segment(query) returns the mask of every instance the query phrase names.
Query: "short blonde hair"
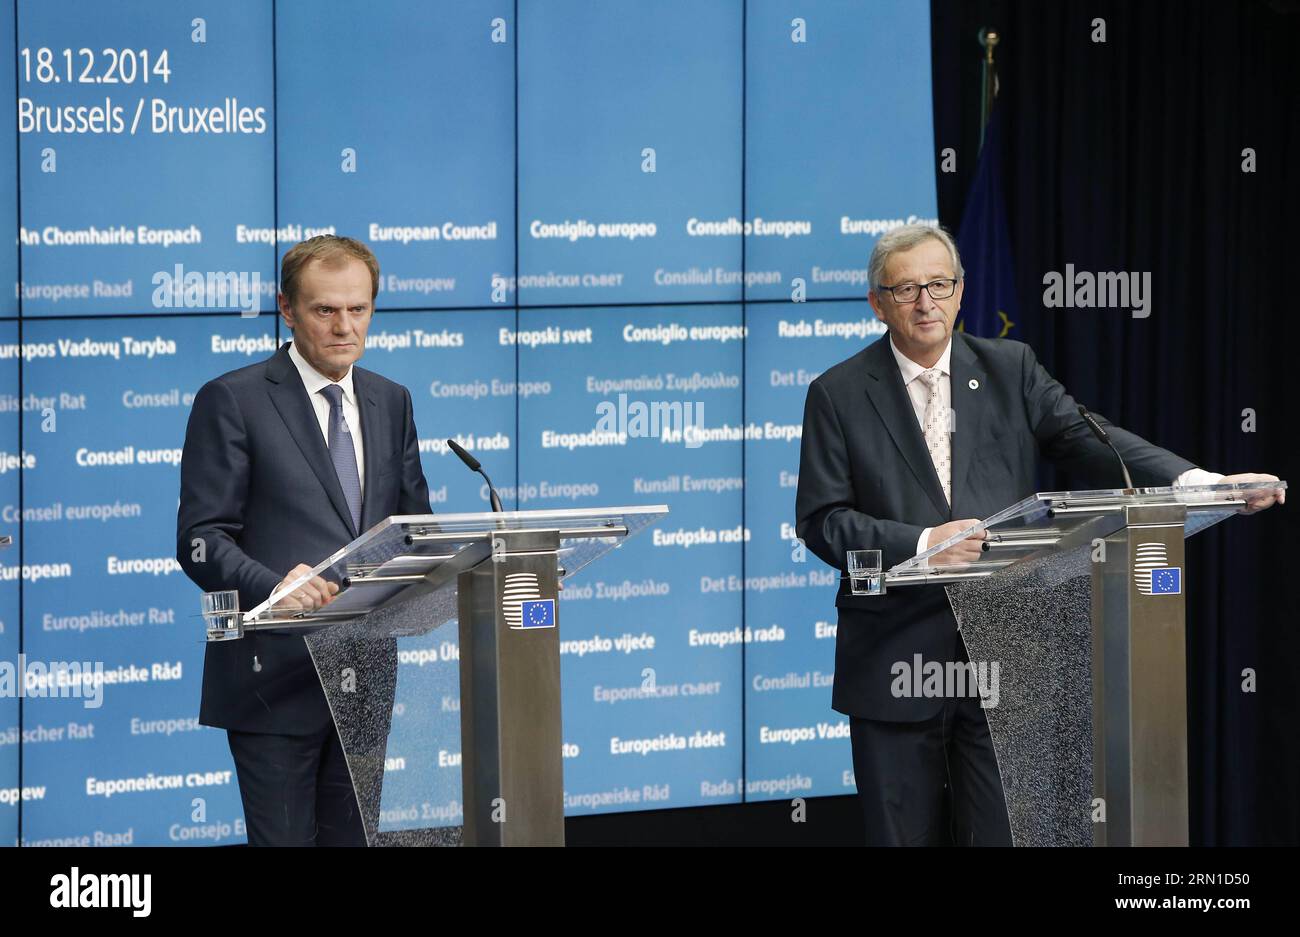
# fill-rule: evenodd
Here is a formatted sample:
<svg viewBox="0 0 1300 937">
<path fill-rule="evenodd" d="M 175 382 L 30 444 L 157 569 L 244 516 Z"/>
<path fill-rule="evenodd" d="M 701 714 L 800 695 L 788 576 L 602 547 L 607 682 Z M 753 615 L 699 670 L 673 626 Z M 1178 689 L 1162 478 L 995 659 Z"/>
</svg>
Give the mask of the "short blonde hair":
<svg viewBox="0 0 1300 937">
<path fill-rule="evenodd" d="M 345 259 L 350 258 L 362 261 L 369 270 L 372 282 L 372 302 L 378 294 L 380 269 L 377 258 L 365 243 L 355 239 L 332 235 L 319 235 L 295 244 L 283 257 L 281 266 L 280 289 L 291 305 L 296 301 L 300 275 L 309 263 L 315 261 L 333 267 L 341 264 Z"/>
</svg>

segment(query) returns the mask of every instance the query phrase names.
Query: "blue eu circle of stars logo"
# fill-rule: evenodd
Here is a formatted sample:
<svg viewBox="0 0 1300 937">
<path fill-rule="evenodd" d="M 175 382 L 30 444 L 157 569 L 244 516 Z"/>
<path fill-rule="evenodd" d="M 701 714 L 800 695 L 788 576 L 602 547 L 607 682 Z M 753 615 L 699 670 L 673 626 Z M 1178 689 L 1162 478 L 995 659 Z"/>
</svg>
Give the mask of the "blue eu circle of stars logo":
<svg viewBox="0 0 1300 937">
<path fill-rule="evenodd" d="M 522 627 L 527 628 L 546 628 L 555 626 L 555 600 L 550 599 L 521 602 L 521 609 Z"/>
<path fill-rule="evenodd" d="M 1181 569 L 1177 567 L 1168 567 L 1152 569 L 1152 594 L 1181 594 Z"/>
</svg>

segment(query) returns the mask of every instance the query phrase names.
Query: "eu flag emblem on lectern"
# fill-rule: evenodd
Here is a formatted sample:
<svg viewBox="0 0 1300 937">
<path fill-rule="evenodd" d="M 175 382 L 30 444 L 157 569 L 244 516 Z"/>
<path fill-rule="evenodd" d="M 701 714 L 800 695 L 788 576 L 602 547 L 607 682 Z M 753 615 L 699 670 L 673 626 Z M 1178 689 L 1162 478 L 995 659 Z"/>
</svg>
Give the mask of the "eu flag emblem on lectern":
<svg viewBox="0 0 1300 937">
<path fill-rule="evenodd" d="M 550 628 L 555 627 L 555 600 L 551 599 L 526 601 L 521 603 L 522 623 L 522 628 Z"/>
<path fill-rule="evenodd" d="M 1167 567 L 1165 568 L 1154 568 L 1151 572 L 1151 594 L 1181 594 L 1181 568 L 1175 567 Z"/>
</svg>

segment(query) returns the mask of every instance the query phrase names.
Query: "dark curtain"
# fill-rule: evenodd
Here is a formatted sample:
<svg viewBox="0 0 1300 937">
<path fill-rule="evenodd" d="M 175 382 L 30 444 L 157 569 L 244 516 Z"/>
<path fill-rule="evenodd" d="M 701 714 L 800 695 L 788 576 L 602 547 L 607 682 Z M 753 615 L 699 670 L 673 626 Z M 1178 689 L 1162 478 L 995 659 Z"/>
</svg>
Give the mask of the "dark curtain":
<svg viewBox="0 0 1300 937">
<path fill-rule="evenodd" d="M 1300 215 L 1300 4 L 1292 0 L 1225 2 L 1157 2 L 932 0 L 932 35 L 936 147 L 957 149 L 957 173 L 938 173 L 941 221 L 956 231 L 978 150 L 980 27 L 998 27 L 1000 90 L 996 105 L 1005 130 L 1005 185 L 1021 312 L 1015 332 L 1083 404 L 1209 470 L 1270 472 L 1300 485 L 1297 337 L 1300 273 L 1294 224 Z M 1297 693 L 1300 688 L 1300 616 L 1292 570 L 1300 528 L 1300 491 L 1289 504 L 1256 516 L 1232 518 L 1188 542 L 1187 568 L 1191 835 L 1193 844 L 1300 844 L 1300 772 Z M 1127 310 L 1044 309 L 1042 276 L 1070 264 L 1077 270 L 1151 272 L 1150 317 L 1135 320 Z M 1082 482 L 1046 470 L 1042 483 L 1056 488 Z M 1255 151 L 1255 172 L 1243 172 L 1244 148 Z M 1243 671 L 1256 674 L 1256 692 L 1243 692 Z M 1097 17 L 1105 20 L 1105 43 L 1092 41 Z M 1243 431 L 1244 410 L 1254 413 L 1254 432 Z"/>
</svg>

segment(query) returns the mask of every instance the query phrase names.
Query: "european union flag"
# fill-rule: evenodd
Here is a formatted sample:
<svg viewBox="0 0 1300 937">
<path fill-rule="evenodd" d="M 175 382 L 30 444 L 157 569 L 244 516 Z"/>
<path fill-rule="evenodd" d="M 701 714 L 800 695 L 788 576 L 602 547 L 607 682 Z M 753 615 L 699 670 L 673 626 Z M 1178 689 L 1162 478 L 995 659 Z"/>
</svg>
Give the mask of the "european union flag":
<svg viewBox="0 0 1300 937">
<path fill-rule="evenodd" d="M 1152 594 L 1181 594 L 1181 568 L 1174 567 L 1154 568 L 1152 572 Z"/>
<path fill-rule="evenodd" d="M 1002 182 L 1003 177 L 1001 116 L 999 110 L 995 108 L 985 132 L 984 144 L 979 156 L 976 172 L 963 214 L 957 242 L 967 274 L 958 325 L 968 334 L 989 338 L 1007 337 L 1013 330 L 1018 313 L 1015 273 Z"/>
<path fill-rule="evenodd" d="M 548 628 L 555 627 L 555 599 L 550 599 L 525 601 L 521 603 L 522 628 Z"/>
</svg>

